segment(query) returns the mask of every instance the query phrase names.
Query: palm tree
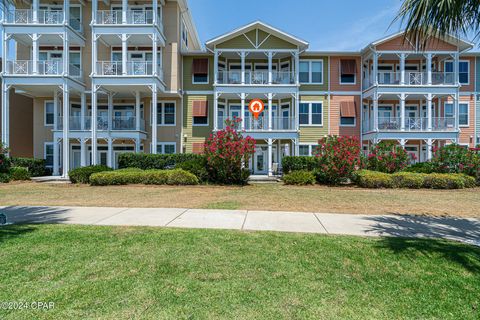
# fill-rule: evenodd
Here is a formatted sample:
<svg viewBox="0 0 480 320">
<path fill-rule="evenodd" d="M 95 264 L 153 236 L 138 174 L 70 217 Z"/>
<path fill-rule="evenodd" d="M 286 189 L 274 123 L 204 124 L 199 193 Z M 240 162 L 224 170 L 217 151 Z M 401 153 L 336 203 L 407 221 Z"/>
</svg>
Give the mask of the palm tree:
<svg viewBox="0 0 480 320">
<path fill-rule="evenodd" d="M 434 37 L 438 38 L 442 38 L 448 35 L 453 35 L 457 36 L 465 35 L 469 32 L 473 32 L 477 38 L 480 34 L 480 0 L 404 0 L 404 1 L 394 22 L 399 21 L 405 26 L 406 32 L 409 38 L 421 46 Z"/>
</svg>

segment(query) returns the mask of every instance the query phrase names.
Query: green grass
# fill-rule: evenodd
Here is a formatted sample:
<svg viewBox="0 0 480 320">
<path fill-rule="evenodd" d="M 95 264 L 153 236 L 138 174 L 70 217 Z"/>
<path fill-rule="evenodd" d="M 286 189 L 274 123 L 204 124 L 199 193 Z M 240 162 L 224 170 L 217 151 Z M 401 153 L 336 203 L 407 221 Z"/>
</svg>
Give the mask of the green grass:
<svg viewBox="0 0 480 320">
<path fill-rule="evenodd" d="M 69 319 L 73 318 L 130 319 L 329 319 L 345 318 L 350 319 L 478 319 L 480 315 L 480 249 L 457 243 L 433 240 L 345 237 L 276 233 L 254 233 L 230 231 L 50 225 L 19 225 L 0 228 L 0 301 L 54 301 L 55 308 L 48 311 L 25 310 L 21 311 L 0 310 L 0 319 Z"/>
<path fill-rule="evenodd" d="M 226 201 L 212 202 L 208 203 L 201 208 L 205 209 L 217 209 L 232 210 L 236 210 L 241 208 L 241 204 L 237 201 L 231 200 L 233 201 Z"/>
</svg>

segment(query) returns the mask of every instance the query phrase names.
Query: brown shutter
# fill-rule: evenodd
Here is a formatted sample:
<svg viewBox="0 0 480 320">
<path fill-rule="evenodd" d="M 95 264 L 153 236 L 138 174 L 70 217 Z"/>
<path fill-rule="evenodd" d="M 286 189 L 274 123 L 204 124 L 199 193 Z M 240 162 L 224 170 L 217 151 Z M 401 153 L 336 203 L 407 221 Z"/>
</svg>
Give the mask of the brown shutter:
<svg viewBox="0 0 480 320">
<path fill-rule="evenodd" d="M 192 70 L 193 74 L 208 74 L 208 59 L 207 59 L 201 58 L 203 59 L 193 59 L 193 63 Z"/>
<path fill-rule="evenodd" d="M 352 75 L 356 74 L 356 60 L 350 59 L 348 60 L 341 60 L 341 74 L 344 75 Z"/>
<path fill-rule="evenodd" d="M 193 143 L 192 146 L 192 153 L 199 154 L 205 153 L 204 152 L 204 143 L 200 142 L 198 143 Z"/>
<path fill-rule="evenodd" d="M 353 101 L 341 101 L 340 104 L 340 111 L 341 117 L 356 117 L 355 108 L 355 102 Z"/>
<path fill-rule="evenodd" d="M 192 113 L 193 117 L 204 117 L 208 116 L 208 101 L 204 100 L 196 100 L 194 101 L 193 102 L 193 108 Z"/>
</svg>

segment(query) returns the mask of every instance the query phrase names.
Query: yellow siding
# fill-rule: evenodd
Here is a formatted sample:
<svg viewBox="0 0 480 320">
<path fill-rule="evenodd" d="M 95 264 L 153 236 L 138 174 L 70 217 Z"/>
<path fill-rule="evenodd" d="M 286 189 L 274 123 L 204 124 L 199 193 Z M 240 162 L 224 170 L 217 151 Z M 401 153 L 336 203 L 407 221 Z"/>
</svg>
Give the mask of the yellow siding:
<svg viewBox="0 0 480 320">
<path fill-rule="evenodd" d="M 184 134 L 186 137 L 185 148 L 185 152 L 190 153 L 192 152 L 192 147 L 193 143 L 200 142 L 204 142 L 207 137 L 209 137 L 212 132 L 213 128 L 213 95 L 193 95 L 191 96 L 184 96 Z M 197 100 L 207 100 L 209 108 L 208 112 L 209 124 L 208 126 L 193 126 L 193 120 L 192 113 L 193 101 Z"/>
<path fill-rule="evenodd" d="M 308 102 L 315 101 L 321 101 L 323 104 L 323 126 L 300 126 L 300 130 L 299 139 L 300 143 L 317 143 L 319 139 L 327 135 L 328 133 L 328 114 L 329 110 L 328 99 L 324 96 L 301 96 L 300 101 Z"/>
</svg>

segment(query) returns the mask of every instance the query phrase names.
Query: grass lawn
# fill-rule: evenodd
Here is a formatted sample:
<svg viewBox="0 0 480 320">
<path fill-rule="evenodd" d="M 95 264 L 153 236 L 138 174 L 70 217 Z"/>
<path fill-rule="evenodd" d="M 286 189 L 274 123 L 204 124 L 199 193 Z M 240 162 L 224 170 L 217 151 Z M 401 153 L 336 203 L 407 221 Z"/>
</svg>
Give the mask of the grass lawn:
<svg viewBox="0 0 480 320">
<path fill-rule="evenodd" d="M 55 303 L 55 308 L 47 311 L 31 310 L 0 310 L 0 319 L 69 319 L 73 318 L 132 319 L 335 319 L 339 318 L 358 319 L 478 319 L 480 315 L 480 249 L 457 243 L 433 240 L 345 237 L 315 235 L 226 231 L 54 225 L 18 225 L 0 228 L 0 301 L 43 301 Z"/>
<path fill-rule="evenodd" d="M 94 187 L 83 185 L 27 183 L 18 183 L 0 184 L 0 205 L 34 205 L 140 207 L 164 207 L 265 210 L 287 210 L 313 212 L 382 214 L 389 213 L 464 216 L 463 217 L 480 217 L 480 188 L 459 190 L 450 190 L 364 189 L 353 187 L 337 187 L 315 186 L 302 187 L 277 184 L 259 184 L 243 187 L 197 186 L 178 187 L 172 186 L 130 186 Z"/>
</svg>

